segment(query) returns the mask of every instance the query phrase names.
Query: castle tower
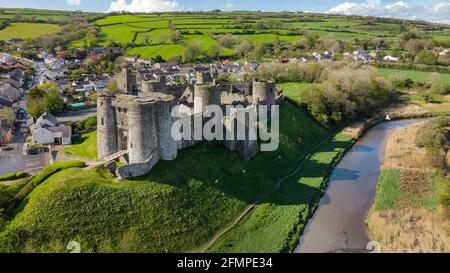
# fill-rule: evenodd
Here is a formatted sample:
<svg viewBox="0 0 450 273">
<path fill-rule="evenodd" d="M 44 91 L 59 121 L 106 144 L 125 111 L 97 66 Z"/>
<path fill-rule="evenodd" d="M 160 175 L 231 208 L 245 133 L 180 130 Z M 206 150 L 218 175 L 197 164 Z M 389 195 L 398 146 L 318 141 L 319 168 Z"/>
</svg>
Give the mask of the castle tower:
<svg viewBox="0 0 450 273">
<path fill-rule="evenodd" d="M 165 100 L 158 103 L 158 119 L 159 125 L 158 123 L 159 133 L 159 155 L 162 160 L 174 160 L 177 156 L 177 149 L 178 151 L 177 142 L 173 139 L 171 131 L 173 123 L 173 119 L 171 115 L 171 111 L 174 104 L 173 97 L 168 96 Z"/>
<path fill-rule="evenodd" d="M 151 93 L 159 92 L 160 93 L 165 93 L 167 90 L 166 78 L 164 76 L 160 76 L 155 80 L 142 81 L 142 93 L 145 95 Z"/>
<path fill-rule="evenodd" d="M 209 72 L 197 72 L 196 74 L 197 84 L 211 83 L 213 82 L 213 78 L 211 73 Z"/>
<path fill-rule="evenodd" d="M 128 114 L 129 122 L 129 144 L 128 142 L 129 159 L 131 164 L 144 162 L 152 156 L 158 156 L 158 141 L 156 109 L 156 101 L 152 99 L 142 101 L 135 99 L 131 104 Z"/>
<path fill-rule="evenodd" d="M 264 104 L 268 106 L 270 108 L 275 102 L 274 86 L 273 84 L 261 81 L 260 82 L 258 78 L 255 78 L 253 82 L 253 91 L 252 89 L 253 103 L 256 105 Z"/>
<path fill-rule="evenodd" d="M 118 143 L 117 136 L 118 138 L 117 123 L 116 114 L 114 109 L 112 106 L 112 101 L 115 95 L 105 94 L 100 94 L 97 99 L 97 140 L 98 158 L 102 159 L 111 155 L 118 151 Z"/>
<path fill-rule="evenodd" d="M 138 94 L 138 89 L 136 81 L 136 76 L 133 72 L 131 68 L 123 68 L 117 80 L 119 89 L 125 92 L 130 95 L 134 95 L 137 96 Z"/>
<path fill-rule="evenodd" d="M 211 83 L 197 83 L 194 88 L 194 114 L 198 114 L 203 113 L 208 105 L 220 105 L 221 103 L 221 97 L 220 90 L 215 86 Z"/>
</svg>

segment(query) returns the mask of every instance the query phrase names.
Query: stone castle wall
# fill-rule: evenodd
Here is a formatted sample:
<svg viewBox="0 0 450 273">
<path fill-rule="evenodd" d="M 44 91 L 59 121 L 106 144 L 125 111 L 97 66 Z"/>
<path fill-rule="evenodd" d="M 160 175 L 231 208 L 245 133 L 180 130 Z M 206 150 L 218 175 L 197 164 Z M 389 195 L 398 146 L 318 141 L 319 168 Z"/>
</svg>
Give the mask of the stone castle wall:
<svg viewBox="0 0 450 273">
<path fill-rule="evenodd" d="M 188 85 L 176 86 L 167 86 L 163 78 L 150 81 L 141 81 L 140 86 L 136 82 L 136 77 L 129 69 L 125 69 L 117 76 L 120 92 L 115 94 L 103 94 L 98 96 L 98 143 L 99 159 L 111 156 L 121 151 L 127 151 L 128 165 L 117 168 L 117 175 L 121 178 L 127 178 L 146 174 L 160 160 L 174 160 L 177 156 L 178 150 L 194 145 L 199 140 L 186 140 L 177 142 L 172 137 L 171 130 L 175 119 L 171 115 L 172 109 L 183 95 L 192 94 Z M 273 84 L 257 81 L 250 84 L 216 84 L 210 73 L 198 73 L 198 82 L 193 89 L 193 105 L 191 109 L 193 115 L 185 117 L 191 119 L 200 118 L 203 125 L 209 119 L 203 116 L 206 106 L 213 104 L 223 106 L 240 104 L 247 108 L 234 111 L 232 116 L 226 118 L 223 130 L 230 132 L 235 136 L 235 140 L 223 142 L 231 151 L 237 151 L 246 161 L 258 152 L 259 146 L 257 140 L 236 140 L 237 116 L 246 115 L 246 111 L 256 110 L 255 105 L 263 104 L 272 105 L 279 102 L 281 97 Z M 246 134 L 248 138 L 249 120 L 245 119 Z M 193 121 L 191 130 L 193 134 L 195 125 Z"/>
</svg>

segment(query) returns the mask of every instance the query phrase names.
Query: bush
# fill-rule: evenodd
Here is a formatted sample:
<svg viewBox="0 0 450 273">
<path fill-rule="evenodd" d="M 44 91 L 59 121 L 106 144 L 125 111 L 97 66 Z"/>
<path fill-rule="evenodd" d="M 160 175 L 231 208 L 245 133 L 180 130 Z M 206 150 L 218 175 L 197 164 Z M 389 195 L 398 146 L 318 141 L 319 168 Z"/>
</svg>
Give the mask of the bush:
<svg viewBox="0 0 450 273">
<path fill-rule="evenodd" d="M 423 50 L 419 52 L 415 58 L 415 63 L 417 64 L 432 65 L 436 65 L 437 63 L 437 59 L 435 55 L 432 51 L 428 50 Z"/>
<path fill-rule="evenodd" d="M 433 83 L 430 88 L 430 93 L 435 94 L 445 95 L 449 93 L 450 93 L 450 85 L 446 84 L 442 82 L 435 82 L 437 83 Z"/>
<path fill-rule="evenodd" d="M 2 181 L 15 180 L 24 178 L 28 176 L 28 173 L 21 171 L 20 171 L 16 173 L 8 173 L 4 175 L 0 176 L 0 181 Z"/>
<path fill-rule="evenodd" d="M 417 133 L 416 140 L 416 145 L 422 148 L 426 147 L 427 148 L 435 148 L 439 149 L 444 148 L 444 146 L 448 145 L 449 139 L 449 133 L 446 127 L 450 126 L 450 117 L 441 117 L 437 119 L 429 122 L 420 128 Z"/>
<path fill-rule="evenodd" d="M 414 83 L 410 78 L 407 78 L 400 76 L 395 75 L 388 78 L 393 88 L 399 89 L 406 88 L 410 88 L 412 87 Z"/>
<path fill-rule="evenodd" d="M 96 129 L 97 123 L 97 117 L 95 116 L 91 117 L 89 117 L 81 121 L 68 123 L 68 126 L 71 126 L 73 132 L 88 132 Z"/>
</svg>

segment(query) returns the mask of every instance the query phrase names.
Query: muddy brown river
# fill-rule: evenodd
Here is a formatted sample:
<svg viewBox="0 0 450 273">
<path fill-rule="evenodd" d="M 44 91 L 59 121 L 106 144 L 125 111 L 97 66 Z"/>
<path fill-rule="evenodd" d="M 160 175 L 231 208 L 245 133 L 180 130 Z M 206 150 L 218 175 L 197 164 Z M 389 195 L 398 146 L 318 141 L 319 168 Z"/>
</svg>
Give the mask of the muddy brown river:
<svg viewBox="0 0 450 273">
<path fill-rule="evenodd" d="M 344 157 L 332 173 L 326 193 L 320 201 L 319 206 L 314 215 L 309 221 L 298 246 L 295 252 L 300 253 L 311 252 L 315 253 L 330 252 L 367 252 L 366 247 L 370 240 L 365 223 L 366 215 L 373 202 L 380 173 L 380 168 L 383 162 L 386 142 L 390 131 L 407 126 L 425 123 L 425 119 L 419 120 L 401 120 L 381 123 L 368 131 Z"/>
</svg>

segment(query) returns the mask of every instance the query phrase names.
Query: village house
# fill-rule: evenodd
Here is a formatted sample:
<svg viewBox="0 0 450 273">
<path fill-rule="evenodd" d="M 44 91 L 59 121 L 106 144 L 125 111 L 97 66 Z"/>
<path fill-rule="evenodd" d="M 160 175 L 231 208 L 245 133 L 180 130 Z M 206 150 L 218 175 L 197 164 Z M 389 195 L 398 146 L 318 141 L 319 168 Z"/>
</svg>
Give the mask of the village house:
<svg viewBox="0 0 450 273">
<path fill-rule="evenodd" d="M 8 98 L 4 97 L 0 95 L 0 110 L 3 107 L 11 108 L 13 106 L 13 102 Z"/>
<path fill-rule="evenodd" d="M 352 54 L 355 61 L 361 60 L 366 62 L 371 61 L 374 59 L 371 54 L 370 55 L 367 51 L 363 49 L 358 49 L 360 50 L 355 50 Z"/>
<path fill-rule="evenodd" d="M 1 118 L 3 119 L 0 119 L 0 145 L 6 144 L 11 142 L 13 137 L 13 127 L 10 123 L 9 125 L 8 122 L 5 118 Z"/>
<path fill-rule="evenodd" d="M 386 55 L 388 56 L 383 57 L 383 61 L 388 62 L 398 62 L 400 58 L 398 57 L 394 57 L 390 55 Z"/>
<path fill-rule="evenodd" d="M 8 73 L 8 79 L 14 80 L 15 81 L 19 83 L 20 87 L 24 85 L 23 84 L 25 80 L 25 74 L 23 70 L 21 69 L 16 69 Z"/>
<path fill-rule="evenodd" d="M 36 144 L 47 145 L 51 144 L 60 145 L 70 145 L 72 136 L 72 130 L 70 126 L 60 126 L 56 117 L 47 112 L 38 118 L 34 124 L 30 125 L 30 121 L 28 124 L 30 131 L 32 134 L 32 144 Z"/>
<path fill-rule="evenodd" d="M 440 56 L 450 56 L 450 49 L 445 49 L 437 54 Z"/>
<path fill-rule="evenodd" d="M 18 101 L 21 95 L 21 91 L 12 85 L 11 84 L 11 83 L 6 82 L 4 83 L 0 83 L 0 96 L 4 97 L 13 102 L 14 102 Z"/>
<path fill-rule="evenodd" d="M 121 54 L 121 50 L 120 47 L 95 47 L 88 50 L 88 56 L 104 56 L 112 53 L 117 54 Z"/>
</svg>

